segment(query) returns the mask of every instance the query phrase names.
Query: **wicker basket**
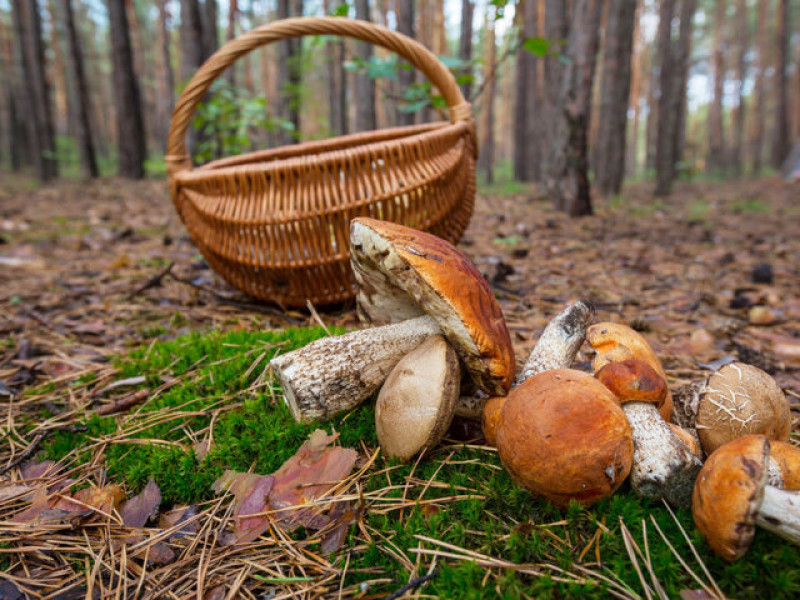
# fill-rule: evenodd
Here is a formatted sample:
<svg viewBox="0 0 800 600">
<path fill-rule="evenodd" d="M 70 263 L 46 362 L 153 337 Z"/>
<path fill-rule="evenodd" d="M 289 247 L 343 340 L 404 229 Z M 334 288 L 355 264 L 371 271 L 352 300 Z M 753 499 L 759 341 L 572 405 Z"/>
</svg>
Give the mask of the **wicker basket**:
<svg viewBox="0 0 800 600">
<path fill-rule="evenodd" d="M 213 269 L 236 287 L 254 297 L 286 306 L 305 306 L 307 299 L 319 306 L 343 301 L 354 296 L 354 281 L 349 262 L 349 221 L 356 216 L 370 216 L 426 230 L 452 242 L 458 241 L 470 219 L 474 203 L 477 148 L 470 109 L 450 72 L 429 50 L 412 39 L 371 23 L 340 18 L 289 18 L 259 27 L 226 44 L 203 64 L 184 91 L 174 110 L 168 142 L 167 164 L 173 202 L 190 235 Z M 194 110 L 213 81 L 235 60 L 259 46 L 292 37 L 322 34 L 341 35 L 380 45 L 400 55 L 425 74 L 439 90 L 450 107 L 450 121 L 361 133 L 225 158 L 193 169 L 184 141 Z"/>
</svg>

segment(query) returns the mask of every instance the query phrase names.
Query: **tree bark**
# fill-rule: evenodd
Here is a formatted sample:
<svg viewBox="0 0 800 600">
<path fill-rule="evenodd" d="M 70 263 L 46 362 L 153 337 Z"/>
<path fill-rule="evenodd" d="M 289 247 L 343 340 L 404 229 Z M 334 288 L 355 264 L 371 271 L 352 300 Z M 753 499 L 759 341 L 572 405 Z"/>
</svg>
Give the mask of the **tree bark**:
<svg viewBox="0 0 800 600">
<path fill-rule="evenodd" d="M 751 151 L 753 163 L 752 167 L 755 174 L 760 173 L 762 166 L 763 144 L 764 139 L 765 101 L 766 72 L 768 68 L 768 39 L 767 24 L 769 0 L 758 0 L 757 9 L 757 74 L 754 88 L 755 98 L 755 115 L 753 120 L 752 139 L 752 146 Z"/>
<path fill-rule="evenodd" d="M 48 0 L 47 9 L 49 14 L 50 34 L 49 46 L 53 57 L 51 74 L 52 78 L 55 103 L 54 126 L 56 135 L 72 135 L 72 122 L 71 115 L 74 111 L 72 106 L 74 97 L 68 90 L 66 66 L 61 42 L 64 34 L 62 24 L 63 20 L 57 12 L 57 8 L 53 0 Z"/>
<path fill-rule="evenodd" d="M 626 173 L 630 176 L 635 176 L 638 171 L 638 156 L 641 106 L 645 79 L 643 74 L 647 72 L 646 63 L 647 52 L 643 44 L 641 26 L 641 8 L 637 8 L 637 14 L 635 20 L 631 93 L 629 102 L 633 109 L 633 114 L 630 139 L 626 153 Z"/>
<path fill-rule="evenodd" d="M 328 82 L 329 128 L 332 135 L 343 135 L 348 133 L 347 88 L 346 72 L 344 68 L 345 60 L 345 48 L 344 39 L 331 39 L 328 43 L 328 71 L 327 76 Z M 325 14 L 330 14 L 332 7 L 329 0 L 325 0 L 324 5 Z M 361 105 L 360 97 L 357 101 Z M 356 126 L 358 131 L 358 120 Z M 377 128 L 373 125 L 372 129 Z"/>
<path fill-rule="evenodd" d="M 554 137 L 550 140 L 551 148 L 550 166 L 547 173 L 547 184 L 548 196 L 557 208 L 573 217 L 592 214 L 592 208 L 588 175 L 587 139 L 595 65 L 599 41 L 599 29 L 603 0 L 574 0 L 566 52 L 569 62 L 564 67 L 556 109 L 550 117 L 554 122 Z"/>
<path fill-rule="evenodd" d="M 202 60 L 200 64 L 213 54 L 219 48 L 218 29 L 218 0 L 204 0 L 202 7 L 198 9 L 198 17 L 200 22 L 201 32 L 201 37 L 200 41 L 202 50 Z"/>
<path fill-rule="evenodd" d="M 779 170 L 791 150 L 789 137 L 790 127 L 788 112 L 788 83 L 789 41 L 788 36 L 790 17 L 788 0 L 778 0 L 776 15 L 776 37 L 777 53 L 775 81 L 776 109 L 775 135 L 773 145 L 772 166 Z"/>
<path fill-rule="evenodd" d="M 661 0 L 660 4 L 658 34 L 658 54 L 660 63 L 659 78 L 658 119 L 656 147 L 656 195 L 668 195 L 671 191 L 672 183 L 675 172 L 674 168 L 675 158 L 673 154 L 673 131 L 676 125 L 676 115 L 671 111 L 674 79 L 672 40 L 671 33 L 673 20 L 675 12 L 675 0 Z"/>
<path fill-rule="evenodd" d="M 356 97 L 356 110 L 355 127 L 357 131 L 371 131 L 377 129 L 375 93 L 375 83 L 364 68 L 355 75 Z M 372 59 L 373 53 L 373 45 L 362 42 L 355 42 L 355 54 L 364 65 L 368 65 Z M 371 21 L 369 0 L 355 0 L 356 19 Z"/>
<path fill-rule="evenodd" d="M 747 0 L 738 0 L 736 7 L 736 23 L 734 28 L 735 34 L 734 44 L 737 49 L 736 70 L 735 77 L 737 81 L 737 103 L 734 116 L 734 139 L 732 151 L 732 164 L 735 175 L 739 178 L 743 172 L 743 149 L 744 139 L 745 105 L 744 87 L 746 75 L 746 58 L 748 47 L 748 17 Z"/>
<path fill-rule="evenodd" d="M 278 43 L 278 82 L 277 115 L 282 119 L 292 124 L 293 131 L 289 131 L 285 128 L 281 127 L 277 136 L 279 144 L 284 145 L 294 143 L 299 140 L 300 132 L 299 87 L 301 80 L 302 47 L 300 38 L 293 38 Z M 277 17 L 280 19 L 292 16 L 301 16 L 303 11 L 303 0 L 278 0 L 278 5 Z"/>
<path fill-rule="evenodd" d="M 130 43 L 128 21 L 123 0 L 108 0 L 109 22 L 110 28 L 112 73 L 118 134 L 119 172 L 120 176 L 137 179 L 144 177 L 144 163 L 146 156 L 144 125 L 139 85 L 134 72 L 132 48 Z"/>
<path fill-rule="evenodd" d="M 414 22 L 414 1 L 405 1 L 395 2 L 395 9 L 397 21 L 397 31 L 415 39 Z M 416 75 L 415 71 L 405 68 L 400 68 L 397 79 L 397 85 L 395 89 L 399 90 L 401 95 L 406 90 L 413 86 Z M 402 111 L 403 103 L 399 101 L 396 113 L 396 121 L 398 125 L 412 125 L 416 122 L 416 117 L 415 113 L 407 112 Z"/>
<path fill-rule="evenodd" d="M 713 77 L 713 98 L 708 111 L 708 149 L 706 163 L 707 171 L 713 171 L 726 168 L 723 122 L 724 61 L 723 32 L 726 10 L 726 0 L 715 0 L 712 51 Z"/>
<path fill-rule="evenodd" d="M 239 12 L 238 4 L 238 0 L 229 0 L 228 18 L 226 32 L 226 41 L 232 41 L 236 36 L 236 26 L 237 16 Z M 236 84 L 236 62 L 226 70 L 226 78 L 231 88 L 235 88 Z"/>
<path fill-rule="evenodd" d="M 470 101 L 472 86 L 471 78 L 473 70 L 471 65 L 472 55 L 472 46 L 473 24 L 474 4 L 472 0 L 462 0 L 459 46 L 459 58 L 466 66 L 461 69 L 460 74 L 468 76 L 464 82 L 460 85 L 462 93 L 467 101 Z"/>
<path fill-rule="evenodd" d="M 23 74 L 27 95 L 26 101 L 29 107 L 28 114 L 28 134 L 32 151 L 32 157 L 37 176 L 42 181 L 47 181 L 56 177 L 58 173 L 55 150 L 55 142 L 52 113 L 48 83 L 45 72 L 45 58 L 38 2 L 30 0 L 13 0 L 12 5 L 23 67 Z"/>
<path fill-rule="evenodd" d="M 481 116 L 481 126 L 482 136 L 481 149 L 478 168 L 484 172 L 486 183 L 493 184 L 494 178 L 495 144 L 494 127 L 494 110 L 496 83 L 496 49 L 494 19 L 490 14 L 492 7 L 487 5 L 484 27 L 485 36 L 484 43 L 484 104 Z"/>
<path fill-rule="evenodd" d="M 181 68 L 181 78 L 186 84 L 207 57 L 204 45 L 203 24 L 198 0 L 181 0 L 181 51 L 182 55 Z"/>
<path fill-rule="evenodd" d="M 541 138 L 539 130 L 541 109 L 537 101 L 538 90 L 537 69 L 538 57 L 521 47 L 517 50 L 516 79 L 516 96 L 513 135 L 514 139 L 513 159 L 514 177 L 521 181 L 538 181 L 541 176 Z M 524 43 L 525 39 L 536 37 L 538 33 L 538 7 L 535 0 L 527 0 L 520 5 L 522 12 L 520 30 L 520 44 Z"/>
<path fill-rule="evenodd" d="M 72 0 L 66 0 L 64 4 L 65 12 L 65 22 L 69 46 L 70 66 L 75 88 L 77 93 L 76 120 L 78 143 L 84 177 L 95 178 L 99 175 L 89 115 L 92 109 L 87 78 L 85 73 L 82 47 L 75 24 Z"/>
<path fill-rule="evenodd" d="M 608 11 L 608 18 L 603 55 L 600 108 L 598 119 L 598 134 L 596 146 L 596 155 L 598 159 L 596 164 L 595 183 L 602 194 L 616 194 L 620 192 L 624 177 L 627 115 L 629 104 L 633 42 L 633 33 L 636 20 L 636 0 L 610 0 Z"/>
</svg>

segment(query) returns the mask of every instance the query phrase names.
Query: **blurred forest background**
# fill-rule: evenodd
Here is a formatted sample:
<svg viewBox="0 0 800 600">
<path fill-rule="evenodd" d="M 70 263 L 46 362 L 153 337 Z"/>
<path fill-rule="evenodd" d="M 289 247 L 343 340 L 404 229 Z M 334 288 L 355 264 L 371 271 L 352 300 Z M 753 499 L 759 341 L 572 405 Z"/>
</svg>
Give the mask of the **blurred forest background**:
<svg viewBox="0 0 800 600">
<path fill-rule="evenodd" d="M 291 16 L 322 15 L 367 19 L 414 37 L 436 53 L 453 72 L 473 108 L 481 150 L 480 177 L 498 185 L 537 181 L 559 208 L 574 215 L 591 212 L 590 188 L 613 197 L 626 180 L 653 180 L 656 194 L 668 195 L 676 178 L 731 178 L 757 175 L 782 168 L 800 136 L 800 0 L 349 0 L 0 0 L 0 170 L 31 170 L 40 179 L 118 174 L 133 178 L 163 174 L 165 148 L 174 101 L 201 64 L 224 42 L 264 23 Z M 442 100 L 423 78 L 384 50 L 351 40 L 311 37 L 266 46 L 242 58 L 218 81 L 195 115 L 190 143 L 196 163 L 261 148 L 448 117 Z"/>
</svg>

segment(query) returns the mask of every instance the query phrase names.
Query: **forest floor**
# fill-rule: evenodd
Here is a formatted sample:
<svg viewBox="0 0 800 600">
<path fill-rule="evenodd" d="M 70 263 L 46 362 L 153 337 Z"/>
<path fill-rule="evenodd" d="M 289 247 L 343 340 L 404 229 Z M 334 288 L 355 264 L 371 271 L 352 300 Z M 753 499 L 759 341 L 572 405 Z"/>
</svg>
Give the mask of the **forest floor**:
<svg viewBox="0 0 800 600">
<path fill-rule="evenodd" d="M 770 372 L 783 388 L 792 407 L 800 409 L 800 186 L 773 178 L 737 182 L 681 183 L 669 199 L 653 199 L 650 185 L 630 184 L 620 198 L 596 201 L 596 216 L 572 220 L 554 211 L 533 187 L 495 186 L 481 189 L 471 223 L 460 245 L 494 287 L 511 331 L 519 363 L 523 362 L 548 320 L 569 302 L 583 297 L 596 305 L 597 320 L 624 322 L 643 332 L 662 359 L 673 389 L 702 375 L 702 364 L 730 354 Z M 258 304 L 232 289 L 207 267 L 174 212 L 164 180 L 64 182 L 36 188 L 23 179 L 5 177 L 0 187 L 0 400 L 2 404 L 0 466 L 6 483 L 24 481 L 17 467 L 47 446 L 52 431 L 73 427 L 75 417 L 127 397 L 111 385 L 126 370 L 117 366 L 127 355 L 196 332 L 256 332 L 302 326 L 356 327 L 357 321 L 352 304 L 312 313 Z M 0 522 L 0 544 L 6 551 L 7 584 L 30 591 L 37 572 L 59 580 L 53 569 L 71 569 L 74 598 L 90 593 L 97 570 L 126 574 L 105 562 L 97 545 L 76 566 L 47 554 L 67 551 L 34 544 L 25 534 Z M 259 586 L 273 585 L 272 593 L 313 594 L 315 577 L 328 583 L 320 591 L 364 597 L 378 589 L 383 596 L 404 583 L 376 576 L 371 587 L 335 578 L 332 585 L 323 567 L 313 577 L 261 576 Z M 23 507 L 19 497 L 0 494 L 0 521 Z M 137 589 L 160 590 L 145 571 L 127 583 Z M 222 598 L 239 587 L 208 587 L 206 597 Z M 510 566 L 483 558 L 477 563 L 498 574 Z M 19 556 L 25 546 L 40 554 L 35 568 Z M 30 418 L 39 411 L 52 428 L 32 428 Z M 618 596 L 637 597 L 629 581 L 615 591 Z M 58 597 L 58 586 L 39 588 L 40 597 Z M 108 576 L 96 585 L 115 590 L 114 577 Z M 759 595 L 745 584 L 732 584 L 732 590 Z M 453 547 L 433 551 L 444 562 Z M 188 588 L 177 586 L 168 593 L 181 598 Z M 411 579 L 420 572 L 417 564 L 405 569 Z M 105 560 L 119 554 L 113 545 Z M 515 570 L 527 577 L 536 577 L 532 571 Z"/>
</svg>

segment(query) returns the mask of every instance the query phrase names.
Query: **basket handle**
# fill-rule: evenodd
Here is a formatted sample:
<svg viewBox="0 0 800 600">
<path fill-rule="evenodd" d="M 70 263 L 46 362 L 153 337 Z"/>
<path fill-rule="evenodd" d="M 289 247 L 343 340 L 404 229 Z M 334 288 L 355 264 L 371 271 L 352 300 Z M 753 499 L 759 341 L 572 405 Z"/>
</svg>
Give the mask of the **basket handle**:
<svg viewBox="0 0 800 600">
<path fill-rule="evenodd" d="M 288 38 L 310 35 L 340 35 L 372 43 L 390 50 L 401 56 L 422 72 L 442 94 L 449 107 L 451 122 L 468 121 L 471 117 L 471 109 L 451 73 L 432 52 L 418 42 L 405 35 L 367 21 L 345 19 L 340 17 L 296 17 L 273 22 L 256 28 L 227 43 L 210 57 L 198 70 L 185 88 L 174 109 L 168 139 L 166 160 L 169 176 L 192 168 L 191 159 L 186 148 L 186 132 L 197 105 L 213 82 L 223 71 L 240 57 L 258 47 Z"/>
</svg>

